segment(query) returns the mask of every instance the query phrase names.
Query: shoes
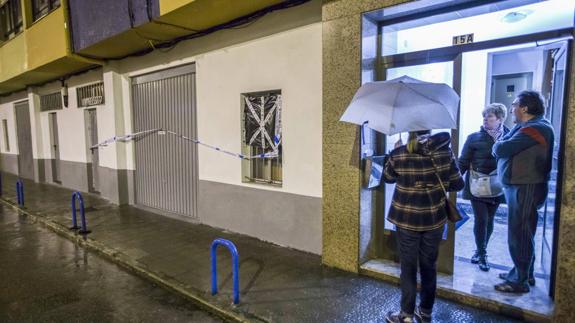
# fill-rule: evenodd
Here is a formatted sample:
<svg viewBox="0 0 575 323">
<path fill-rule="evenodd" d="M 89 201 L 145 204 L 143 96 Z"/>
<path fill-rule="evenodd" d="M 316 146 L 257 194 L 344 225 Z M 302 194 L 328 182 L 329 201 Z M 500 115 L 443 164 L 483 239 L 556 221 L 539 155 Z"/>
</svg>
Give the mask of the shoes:
<svg viewBox="0 0 575 323">
<path fill-rule="evenodd" d="M 471 263 L 473 264 L 477 264 L 479 263 L 480 253 L 477 249 L 474 253 L 474 254 L 471 258 Z"/>
<path fill-rule="evenodd" d="M 421 307 L 417 306 L 414 312 L 415 317 L 419 320 L 420 323 L 430 323 L 432 320 L 432 315 L 424 312 L 421 309 Z"/>
<path fill-rule="evenodd" d="M 405 315 L 401 312 L 397 313 L 388 312 L 387 316 L 386 317 L 386 322 L 391 323 L 410 323 L 414 322 L 413 317 L 414 316 L 409 316 Z"/>
<path fill-rule="evenodd" d="M 485 271 L 489 271 L 490 267 L 489 263 L 487 261 L 487 256 L 486 254 L 479 256 L 479 260 L 478 262 L 480 270 Z"/>
<path fill-rule="evenodd" d="M 531 286 L 535 286 L 536 283 L 535 278 L 529 278 L 528 280 L 528 284 Z M 507 273 L 500 273 L 498 276 L 500 279 L 507 280 Z"/>
<path fill-rule="evenodd" d="M 494 285 L 495 290 L 499 291 L 500 292 L 518 294 L 524 293 L 528 293 L 531 289 L 526 285 L 524 286 L 508 282 L 507 281 L 496 285 Z"/>
</svg>

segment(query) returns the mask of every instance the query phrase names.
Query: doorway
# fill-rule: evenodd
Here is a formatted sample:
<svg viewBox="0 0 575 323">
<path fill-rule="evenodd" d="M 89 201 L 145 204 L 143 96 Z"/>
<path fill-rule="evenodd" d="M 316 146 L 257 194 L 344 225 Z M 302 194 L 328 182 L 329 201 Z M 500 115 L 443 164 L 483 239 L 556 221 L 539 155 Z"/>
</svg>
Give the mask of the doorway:
<svg viewBox="0 0 575 323">
<path fill-rule="evenodd" d="M 54 183 L 61 184 L 60 171 L 60 153 L 59 142 L 57 113 L 53 112 L 49 114 L 49 128 L 50 134 L 51 160 L 52 180 Z"/>
<path fill-rule="evenodd" d="M 23 102 L 15 103 L 14 106 L 16 118 L 17 137 L 18 149 L 18 173 L 19 177 L 34 180 L 34 167 L 32 146 L 30 115 L 28 100 Z"/>
<path fill-rule="evenodd" d="M 166 215 L 184 216 L 193 219 L 197 218 L 197 198 L 198 176 L 197 146 L 171 134 L 172 132 L 188 138 L 196 138 L 195 64 L 183 66 L 139 76 L 132 79 L 132 95 L 134 123 L 134 131 L 138 132 L 159 129 L 165 130 L 155 135 L 146 136 L 135 141 L 135 204 L 140 207 L 149 208 Z"/>
<path fill-rule="evenodd" d="M 89 191 L 93 193 L 99 193 L 100 189 L 99 176 L 98 170 L 99 164 L 99 149 L 89 149 L 98 144 L 97 121 L 97 114 L 96 109 L 86 109 L 85 112 L 85 118 L 88 153 L 90 166 L 88 167 Z"/>
<path fill-rule="evenodd" d="M 436 10 L 435 16 L 418 11 L 405 17 L 397 16 L 401 9 L 394 10 L 388 22 L 380 21 L 377 45 L 378 56 L 373 80 L 386 80 L 405 75 L 426 81 L 445 83 L 453 87 L 461 98 L 460 110 L 457 129 L 452 130 L 452 149 L 457 156 L 468 135 L 479 130 L 482 123 L 481 111 L 488 103 L 499 102 L 509 107 L 516 95 L 524 89 L 538 90 L 546 100 L 546 118 L 552 122 L 556 137 L 552 176 L 548 198 L 545 207 L 541 209 L 536 238 L 536 285 L 530 293 L 514 297 L 494 291 L 493 286 L 499 282 L 498 273 L 508 271 L 512 266 L 507 245 L 507 205 L 501 205 L 497 213 L 495 229 L 489 247 L 491 271 L 484 273 L 469 261 L 474 251 L 473 214 L 469 201 L 463 200 L 459 194 L 452 194 L 452 198 L 467 215 L 468 220 L 446 226 L 438 261 L 438 288 L 457 299 L 462 294 L 471 296 L 475 303 L 487 303 L 506 306 L 544 318 L 552 313 L 556 254 L 555 246 L 560 204 L 555 199 L 561 189 L 555 178 L 561 178 L 561 156 L 563 119 L 562 112 L 565 106 L 566 78 L 565 72 L 570 53 L 573 23 L 573 10 L 567 13 L 564 25 L 552 25 L 563 19 L 558 11 L 550 10 L 558 4 L 554 0 L 536 4 L 502 1 L 496 6 L 488 8 L 478 5 L 451 10 Z M 392 224 L 384 220 L 393 194 L 393 185 L 382 185 L 372 193 L 371 205 L 380 208 L 371 212 L 375 226 L 360 226 L 360 240 L 365 236 L 374 236 L 377 246 L 367 260 L 361 258 L 360 273 L 392 280 L 399 278 L 399 268 L 395 232 Z M 546 25 L 540 30 L 525 28 L 523 35 L 520 27 L 503 25 L 506 29 L 491 28 L 489 36 L 477 27 L 486 25 L 481 20 L 498 19 L 494 24 L 509 23 L 503 18 L 509 13 L 518 13 L 520 9 L 540 13 L 549 10 L 541 17 Z M 388 153 L 401 136 L 376 135 L 372 148 L 378 156 Z M 468 33 L 481 41 L 460 45 L 446 43 L 444 35 L 450 38 L 456 33 Z M 367 19 L 376 20 L 386 15 L 385 11 L 366 15 Z M 506 122 L 512 127 L 513 123 L 510 117 Z"/>
</svg>

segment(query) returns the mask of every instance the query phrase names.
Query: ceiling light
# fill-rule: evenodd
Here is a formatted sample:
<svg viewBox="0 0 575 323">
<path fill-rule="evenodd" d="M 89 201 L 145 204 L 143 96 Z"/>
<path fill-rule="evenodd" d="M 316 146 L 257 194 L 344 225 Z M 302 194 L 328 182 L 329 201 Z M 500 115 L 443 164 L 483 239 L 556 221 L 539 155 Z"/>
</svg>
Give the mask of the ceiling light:
<svg viewBox="0 0 575 323">
<path fill-rule="evenodd" d="M 509 23 L 514 23 L 520 21 L 524 19 L 534 11 L 528 10 L 521 10 L 519 11 L 513 11 L 508 13 L 502 18 L 501 19 L 502 22 Z"/>
</svg>

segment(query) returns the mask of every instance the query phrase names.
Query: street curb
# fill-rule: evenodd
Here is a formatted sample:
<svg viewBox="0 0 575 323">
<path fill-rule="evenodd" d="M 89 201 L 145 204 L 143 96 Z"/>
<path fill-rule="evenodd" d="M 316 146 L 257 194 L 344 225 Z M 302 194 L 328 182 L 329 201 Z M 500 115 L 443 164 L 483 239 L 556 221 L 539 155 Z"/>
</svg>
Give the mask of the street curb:
<svg viewBox="0 0 575 323">
<path fill-rule="evenodd" d="M 108 247 L 101 243 L 88 237 L 83 236 L 72 231 L 58 223 L 40 215 L 37 215 L 28 210 L 21 208 L 13 202 L 3 197 L 0 197 L 0 202 L 29 217 L 32 223 L 38 222 L 52 231 L 85 248 L 96 252 L 112 262 L 147 280 L 183 297 L 190 301 L 203 310 L 215 315 L 226 321 L 233 322 L 270 322 L 270 320 L 260 317 L 254 314 L 247 314 L 230 311 L 210 302 L 202 297 L 186 290 L 184 285 L 174 279 L 162 277 L 156 273 L 152 272 L 126 255 L 119 251 Z"/>
</svg>

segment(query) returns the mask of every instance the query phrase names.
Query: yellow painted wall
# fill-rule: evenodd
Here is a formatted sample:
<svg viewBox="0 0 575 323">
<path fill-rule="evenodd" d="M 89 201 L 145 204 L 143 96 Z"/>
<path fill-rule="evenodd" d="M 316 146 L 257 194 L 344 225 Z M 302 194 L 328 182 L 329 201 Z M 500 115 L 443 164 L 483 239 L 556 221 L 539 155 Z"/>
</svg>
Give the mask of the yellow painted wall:
<svg viewBox="0 0 575 323">
<path fill-rule="evenodd" d="M 57 62 L 67 56 L 67 41 L 66 43 L 67 32 L 65 22 L 64 9 L 60 7 L 31 25 L 20 34 L 0 45 L 0 92 L 2 92 L 21 87 L 29 82 L 37 81 L 37 78 L 42 76 L 36 73 L 34 76 L 28 73 L 40 67 L 44 67 L 49 64 Z M 19 77 L 17 83 L 15 77 Z"/>
<path fill-rule="evenodd" d="M 28 66 L 27 61 L 27 46 L 26 39 L 24 34 L 20 34 L 8 42 L 4 43 L 0 48 L 0 82 L 11 78 L 17 76 L 26 71 Z"/>
<path fill-rule="evenodd" d="M 190 3 L 194 2 L 196 0 L 160 0 L 160 15 L 163 15 L 181 7 Z"/>
<path fill-rule="evenodd" d="M 28 68 L 33 69 L 41 66 L 66 56 L 67 55 L 66 44 L 66 33 L 64 11 L 62 6 L 33 24 L 30 28 L 25 31 L 26 40 L 28 48 Z"/>
</svg>

